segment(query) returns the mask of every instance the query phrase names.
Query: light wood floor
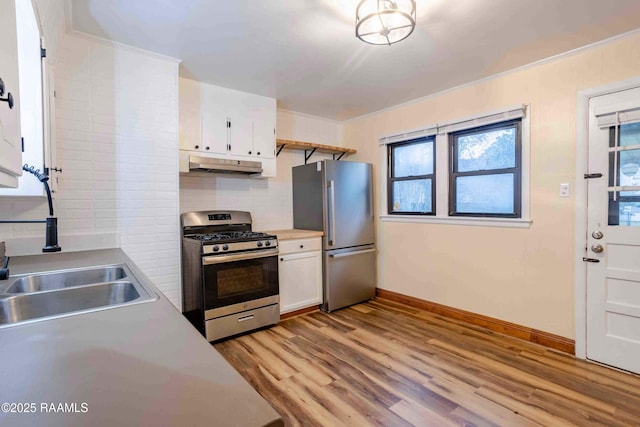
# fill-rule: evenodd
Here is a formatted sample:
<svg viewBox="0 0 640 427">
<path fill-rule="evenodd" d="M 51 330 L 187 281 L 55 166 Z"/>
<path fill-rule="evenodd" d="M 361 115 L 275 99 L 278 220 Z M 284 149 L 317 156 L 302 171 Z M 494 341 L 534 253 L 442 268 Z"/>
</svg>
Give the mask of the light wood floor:
<svg viewBox="0 0 640 427">
<path fill-rule="evenodd" d="M 290 426 L 409 426 L 487 426 L 554 426 L 575 425 L 640 426 L 640 377 L 574 359 L 570 356 L 534 344 L 503 336 L 383 299 L 372 301 L 329 314 L 317 312 L 281 321 L 278 326 L 216 344 L 215 348 L 272 404 Z"/>
</svg>

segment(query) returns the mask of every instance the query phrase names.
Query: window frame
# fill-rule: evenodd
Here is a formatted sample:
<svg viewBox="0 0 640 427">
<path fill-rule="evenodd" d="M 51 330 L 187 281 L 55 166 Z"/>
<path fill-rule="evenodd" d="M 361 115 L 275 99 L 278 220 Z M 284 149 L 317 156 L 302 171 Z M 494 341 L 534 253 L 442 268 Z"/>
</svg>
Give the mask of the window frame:
<svg viewBox="0 0 640 427">
<path fill-rule="evenodd" d="M 437 204 L 436 195 L 436 174 L 437 170 L 436 161 L 436 139 L 435 135 L 431 135 L 413 139 L 387 144 L 387 211 L 389 215 L 435 216 L 437 212 L 436 209 Z M 405 181 L 418 180 L 421 179 L 431 179 L 431 212 L 405 211 L 394 211 L 393 206 L 393 183 L 400 181 Z M 433 166 L 431 174 L 417 175 L 412 175 L 404 177 L 394 177 L 394 149 L 405 146 L 423 143 L 431 142 L 432 146 L 432 161 Z"/>
<path fill-rule="evenodd" d="M 449 177 L 448 196 L 448 216 L 453 217 L 496 218 L 521 218 L 522 212 L 522 119 L 518 118 L 448 133 L 449 159 L 449 168 L 448 173 Z M 515 163 L 514 167 L 508 168 L 475 170 L 462 172 L 458 171 L 458 141 L 460 137 L 506 128 L 515 128 L 515 147 L 514 159 Z M 513 173 L 514 195 L 514 213 L 469 212 L 457 212 L 457 178 L 468 176 L 503 175 Z"/>
<path fill-rule="evenodd" d="M 516 104 L 497 109 L 481 111 L 467 116 L 456 117 L 445 122 L 433 122 L 411 129 L 398 129 L 393 132 L 378 137 L 381 170 L 379 176 L 379 186 L 381 195 L 378 199 L 380 213 L 378 217 L 383 222 L 413 223 L 506 228 L 530 228 L 533 221 L 531 217 L 531 180 L 530 176 L 531 164 L 531 123 L 532 105 Z M 449 216 L 449 165 L 449 134 L 455 132 L 497 123 L 503 123 L 519 118 L 521 122 L 521 214 L 519 218 L 505 217 Z M 389 159 L 387 145 L 398 143 L 426 136 L 435 136 L 436 144 L 436 182 L 435 215 L 420 215 L 388 214 L 388 175 Z"/>
</svg>

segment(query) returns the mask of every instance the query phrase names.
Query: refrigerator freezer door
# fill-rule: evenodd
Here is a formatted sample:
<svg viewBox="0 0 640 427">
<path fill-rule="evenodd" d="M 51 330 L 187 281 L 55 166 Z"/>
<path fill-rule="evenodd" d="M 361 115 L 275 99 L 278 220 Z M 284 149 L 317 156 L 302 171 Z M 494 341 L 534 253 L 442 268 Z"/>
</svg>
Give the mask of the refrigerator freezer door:
<svg viewBox="0 0 640 427">
<path fill-rule="evenodd" d="M 375 294 L 375 261 L 376 251 L 373 244 L 356 248 L 327 251 L 323 251 L 324 285 L 323 289 L 324 299 L 323 310 L 329 312 L 373 298 Z"/>
<path fill-rule="evenodd" d="M 372 184 L 372 165 L 367 163 L 336 161 L 324 161 L 325 195 L 325 224 L 324 249 L 328 250 L 374 244 L 374 222 Z"/>
</svg>

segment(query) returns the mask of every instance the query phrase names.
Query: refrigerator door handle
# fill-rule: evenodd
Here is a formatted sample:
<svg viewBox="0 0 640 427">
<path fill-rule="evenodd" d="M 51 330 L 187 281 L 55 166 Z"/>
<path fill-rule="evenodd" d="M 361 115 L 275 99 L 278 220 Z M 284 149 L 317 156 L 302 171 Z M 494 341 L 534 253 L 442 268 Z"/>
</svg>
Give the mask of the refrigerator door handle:
<svg viewBox="0 0 640 427">
<path fill-rule="evenodd" d="M 358 255 L 375 252 L 377 250 L 375 249 L 366 249 L 368 250 L 364 250 L 352 252 L 347 252 L 336 254 L 330 254 L 329 257 L 334 258 L 339 258 L 351 256 Z"/>
<path fill-rule="evenodd" d="M 334 212 L 335 208 L 335 183 L 332 179 L 329 182 L 329 205 L 327 210 L 328 222 L 328 228 L 329 226 L 328 235 L 328 245 L 333 245 L 334 240 L 335 224 L 335 216 Z"/>
</svg>

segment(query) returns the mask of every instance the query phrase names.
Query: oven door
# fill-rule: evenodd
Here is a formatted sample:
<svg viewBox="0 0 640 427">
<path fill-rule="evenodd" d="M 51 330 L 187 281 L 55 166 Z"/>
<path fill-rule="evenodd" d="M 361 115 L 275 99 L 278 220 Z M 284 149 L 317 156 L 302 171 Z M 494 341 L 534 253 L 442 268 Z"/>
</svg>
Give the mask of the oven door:
<svg viewBox="0 0 640 427">
<path fill-rule="evenodd" d="M 205 315 L 206 320 L 279 302 L 277 249 L 262 250 L 235 254 L 207 256 L 203 257 L 203 276 Z"/>
</svg>

